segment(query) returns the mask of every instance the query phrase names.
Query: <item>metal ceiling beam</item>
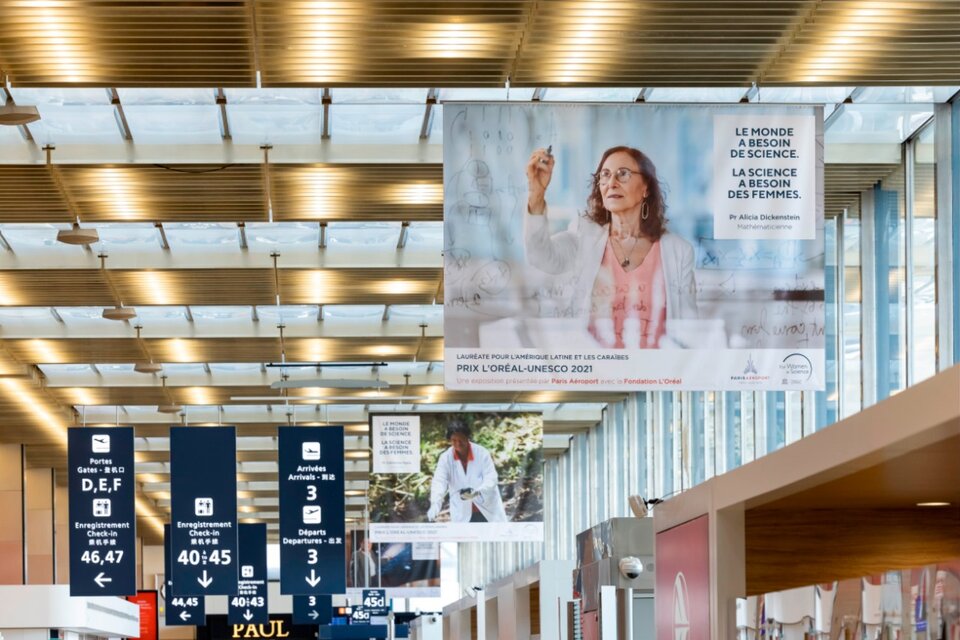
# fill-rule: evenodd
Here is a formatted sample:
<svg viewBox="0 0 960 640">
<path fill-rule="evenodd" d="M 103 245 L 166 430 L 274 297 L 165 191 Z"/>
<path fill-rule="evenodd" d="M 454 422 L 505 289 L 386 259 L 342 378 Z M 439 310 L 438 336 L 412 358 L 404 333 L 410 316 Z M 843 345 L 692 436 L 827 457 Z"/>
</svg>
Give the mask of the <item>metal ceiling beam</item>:
<svg viewBox="0 0 960 640">
<path fill-rule="evenodd" d="M 128 142 L 132 142 L 133 138 L 118 92 L 116 88 L 109 88 L 107 91 L 108 97 L 114 108 L 114 115 L 118 128 L 123 139 Z"/>
</svg>

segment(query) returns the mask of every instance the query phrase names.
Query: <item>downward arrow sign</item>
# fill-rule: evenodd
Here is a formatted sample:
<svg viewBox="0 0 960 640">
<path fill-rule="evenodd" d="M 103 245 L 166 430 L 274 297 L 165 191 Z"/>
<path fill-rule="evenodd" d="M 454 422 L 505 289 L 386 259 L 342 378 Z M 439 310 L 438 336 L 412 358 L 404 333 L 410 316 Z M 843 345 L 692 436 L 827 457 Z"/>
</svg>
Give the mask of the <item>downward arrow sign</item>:
<svg viewBox="0 0 960 640">
<path fill-rule="evenodd" d="M 208 576 L 208 573 L 206 569 L 204 569 L 202 578 L 197 578 L 200 585 L 205 589 L 213 582 L 213 578 Z"/>
<path fill-rule="evenodd" d="M 190 614 L 186 611 L 182 611 L 179 617 L 183 621 L 185 621 L 191 618 L 191 614 Z"/>
<path fill-rule="evenodd" d="M 315 569 L 311 569 L 311 575 L 304 578 L 309 585 L 309 586 L 314 587 L 320 582 L 322 578 L 316 575 Z"/>
<path fill-rule="evenodd" d="M 248 608 L 243 615 L 243 618 L 249 622 L 254 616 L 253 615 Z"/>
<path fill-rule="evenodd" d="M 315 619 L 319 617 L 319 615 L 317 611 L 315 610 L 311 610 L 311 611 L 309 614 L 310 617 L 315 620 Z"/>
<path fill-rule="evenodd" d="M 100 588 L 104 588 L 106 583 L 112 582 L 112 578 L 108 577 L 101 571 L 94 579 L 94 581 Z"/>
</svg>

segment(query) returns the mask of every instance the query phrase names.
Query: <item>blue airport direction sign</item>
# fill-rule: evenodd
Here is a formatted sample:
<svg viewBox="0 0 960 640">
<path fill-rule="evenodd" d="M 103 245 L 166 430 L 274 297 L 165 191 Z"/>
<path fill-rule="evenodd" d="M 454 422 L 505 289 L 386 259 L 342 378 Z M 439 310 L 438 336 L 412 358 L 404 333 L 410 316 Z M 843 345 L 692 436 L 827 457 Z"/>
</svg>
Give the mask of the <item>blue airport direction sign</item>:
<svg viewBox="0 0 960 640">
<path fill-rule="evenodd" d="M 364 589 L 362 592 L 362 598 L 361 603 L 364 610 L 368 612 L 372 616 L 385 616 L 389 614 L 390 609 L 386 595 L 386 591 L 382 589 Z"/>
<path fill-rule="evenodd" d="M 280 593 L 302 595 L 338 594 L 346 591 L 345 555 L 344 438 L 342 425 L 321 427 L 279 427 L 280 558 Z"/>
<path fill-rule="evenodd" d="M 293 595 L 293 624 L 300 624 L 323 625 L 330 624 L 332 617 L 332 595 Z"/>
<path fill-rule="evenodd" d="M 267 596 L 267 535 L 266 524 L 239 524 L 239 558 L 240 574 L 237 594 L 228 598 L 228 623 L 236 625 L 245 624 L 269 624 Z"/>
<path fill-rule="evenodd" d="M 136 529 L 133 427 L 76 427 L 68 430 L 69 502 L 70 596 L 123 596 L 136 594 Z"/>
<path fill-rule="evenodd" d="M 165 625 L 170 626 L 190 626 L 195 625 L 200 626 L 205 624 L 205 598 L 201 596 L 173 596 L 171 537 L 170 525 L 166 524 L 164 528 L 164 561 L 165 573 L 164 596 L 166 604 L 165 611 Z"/>
<path fill-rule="evenodd" d="M 170 432 L 171 483 L 171 529 L 172 573 L 174 596 L 236 595 L 238 588 L 238 561 L 236 451 L 236 427 L 171 427 Z"/>
</svg>

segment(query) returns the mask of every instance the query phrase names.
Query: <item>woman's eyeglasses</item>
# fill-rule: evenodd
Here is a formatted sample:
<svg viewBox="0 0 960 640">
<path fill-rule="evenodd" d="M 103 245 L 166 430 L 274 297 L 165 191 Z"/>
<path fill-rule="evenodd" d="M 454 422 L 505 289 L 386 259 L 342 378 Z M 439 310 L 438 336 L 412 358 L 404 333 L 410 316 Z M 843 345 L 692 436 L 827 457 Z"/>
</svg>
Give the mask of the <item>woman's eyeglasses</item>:
<svg viewBox="0 0 960 640">
<path fill-rule="evenodd" d="M 640 173 L 625 167 L 622 167 L 612 171 L 608 169 L 603 169 L 594 176 L 599 186 L 603 187 L 610 183 L 611 179 L 615 178 L 619 184 L 624 184 L 630 181 L 633 176 Z"/>
</svg>

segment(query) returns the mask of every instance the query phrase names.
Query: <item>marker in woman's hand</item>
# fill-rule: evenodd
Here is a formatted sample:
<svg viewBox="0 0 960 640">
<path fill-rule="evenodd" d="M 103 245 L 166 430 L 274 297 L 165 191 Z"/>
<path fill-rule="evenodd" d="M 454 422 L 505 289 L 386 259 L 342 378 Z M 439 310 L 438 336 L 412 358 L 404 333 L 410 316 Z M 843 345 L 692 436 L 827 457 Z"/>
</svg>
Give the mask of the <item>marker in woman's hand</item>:
<svg viewBox="0 0 960 640">
<path fill-rule="evenodd" d="M 546 148 L 546 153 L 548 157 L 552 157 L 552 145 L 549 145 L 547 149 Z M 540 160 L 541 165 L 542 164 L 548 164 L 548 159 L 542 158 Z"/>
</svg>

